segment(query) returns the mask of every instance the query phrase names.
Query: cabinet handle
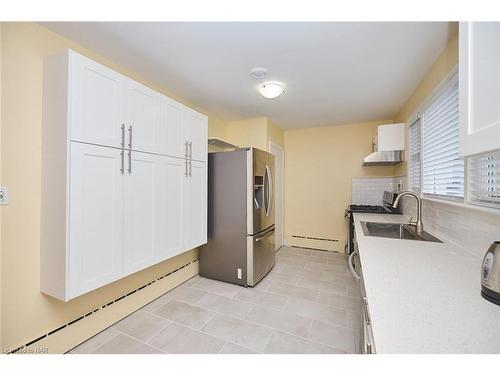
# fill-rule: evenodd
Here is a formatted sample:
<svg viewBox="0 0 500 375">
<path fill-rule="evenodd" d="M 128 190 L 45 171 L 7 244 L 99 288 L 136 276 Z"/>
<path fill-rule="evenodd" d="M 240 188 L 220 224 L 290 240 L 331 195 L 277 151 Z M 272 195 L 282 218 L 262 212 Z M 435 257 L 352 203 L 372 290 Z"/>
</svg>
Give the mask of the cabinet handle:
<svg viewBox="0 0 500 375">
<path fill-rule="evenodd" d="M 128 165 L 129 163 L 128 169 L 128 173 L 131 174 L 132 170 L 132 165 L 131 150 L 129 150 L 128 153 Z"/>
<path fill-rule="evenodd" d="M 188 177 L 188 143 L 186 140 L 184 144 L 185 146 L 185 177 Z"/>
<path fill-rule="evenodd" d="M 189 142 L 189 177 L 193 176 L 192 175 L 192 142 Z"/>
<path fill-rule="evenodd" d="M 121 159 L 121 166 L 120 171 L 123 176 L 124 172 L 124 150 L 122 149 L 120 153 Z"/>
<path fill-rule="evenodd" d="M 126 124 L 122 123 L 121 128 L 121 147 L 124 148 L 125 146 L 125 125 Z"/>
<path fill-rule="evenodd" d="M 133 130 L 132 126 L 129 126 L 128 133 L 129 131 L 129 143 L 128 145 L 130 151 L 132 148 L 132 136 Z"/>
</svg>

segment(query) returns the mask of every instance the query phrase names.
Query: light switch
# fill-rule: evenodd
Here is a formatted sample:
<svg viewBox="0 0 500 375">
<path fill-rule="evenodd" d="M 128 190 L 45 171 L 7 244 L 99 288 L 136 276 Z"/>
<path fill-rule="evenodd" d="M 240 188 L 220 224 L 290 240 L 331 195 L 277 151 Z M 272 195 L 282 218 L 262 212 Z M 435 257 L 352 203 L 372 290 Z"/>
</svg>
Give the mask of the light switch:
<svg viewBox="0 0 500 375">
<path fill-rule="evenodd" d="M 7 205 L 9 202 L 8 192 L 8 188 L 6 187 L 1 187 L 0 185 L 0 205 Z"/>
</svg>

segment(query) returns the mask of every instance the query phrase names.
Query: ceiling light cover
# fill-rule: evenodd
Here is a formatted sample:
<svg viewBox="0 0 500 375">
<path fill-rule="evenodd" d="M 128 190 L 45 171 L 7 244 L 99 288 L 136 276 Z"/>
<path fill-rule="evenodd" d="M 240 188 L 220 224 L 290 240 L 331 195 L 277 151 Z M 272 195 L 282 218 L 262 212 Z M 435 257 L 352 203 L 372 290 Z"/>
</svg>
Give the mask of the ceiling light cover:
<svg viewBox="0 0 500 375">
<path fill-rule="evenodd" d="M 260 85 L 259 85 L 258 89 L 261 95 L 269 99 L 273 99 L 281 95 L 285 91 L 284 87 L 281 83 L 273 82 L 267 82 Z"/>
<path fill-rule="evenodd" d="M 261 79 L 265 78 L 268 72 L 266 68 L 261 67 L 257 67 L 253 69 L 252 69 L 250 73 L 250 76 L 255 79 Z"/>
</svg>

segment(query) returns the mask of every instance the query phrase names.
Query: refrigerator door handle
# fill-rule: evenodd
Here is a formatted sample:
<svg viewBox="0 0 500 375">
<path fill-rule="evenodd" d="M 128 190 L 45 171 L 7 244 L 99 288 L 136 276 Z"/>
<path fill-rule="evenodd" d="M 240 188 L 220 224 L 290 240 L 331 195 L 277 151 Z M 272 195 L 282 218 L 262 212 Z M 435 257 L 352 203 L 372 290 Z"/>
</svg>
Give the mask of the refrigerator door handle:
<svg viewBox="0 0 500 375">
<path fill-rule="evenodd" d="M 258 237 L 255 238 L 255 242 L 259 242 L 264 239 L 270 236 L 274 233 L 275 229 L 274 226 L 273 228 L 269 230 L 262 235 Z"/>
<path fill-rule="evenodd" d="M 269 216 L 271 210 L 272 204 L 272 178 L 270 169 L 268 165 L 266 163 L 266 167 L 265 171 L 267 178 L 267 188 L 266 186 L 267 191 L 267 195 L 266 212 L 266 216 Z"/>
</svg>

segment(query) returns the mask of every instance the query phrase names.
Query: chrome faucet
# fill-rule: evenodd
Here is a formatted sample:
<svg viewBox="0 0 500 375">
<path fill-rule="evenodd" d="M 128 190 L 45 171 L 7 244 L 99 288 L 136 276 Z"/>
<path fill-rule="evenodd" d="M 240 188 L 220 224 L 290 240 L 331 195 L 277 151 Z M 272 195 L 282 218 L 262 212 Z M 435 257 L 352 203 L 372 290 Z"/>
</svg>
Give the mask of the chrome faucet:
<svg viewBox="0 0 500 375">
<path fill-rule="evenodd" d="M 411 222 L 409 223 L 416 226 L 416 232 L 419 234 L 423 233 L 423 224 L 421 219 L 422 209 L 422 202 L 419 196 L 414 193 L 410 191 L 406 191 L 401 193 L 396 197 L 396 198 L 393 204 L 393 208 L 397 208 L 400 198 L 406 195 L 407 195 L 411 196 L 415 198 L 417 202 L 417 218 L 416 222 Z"/>
</svg>

